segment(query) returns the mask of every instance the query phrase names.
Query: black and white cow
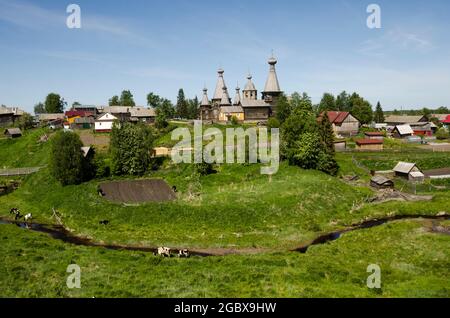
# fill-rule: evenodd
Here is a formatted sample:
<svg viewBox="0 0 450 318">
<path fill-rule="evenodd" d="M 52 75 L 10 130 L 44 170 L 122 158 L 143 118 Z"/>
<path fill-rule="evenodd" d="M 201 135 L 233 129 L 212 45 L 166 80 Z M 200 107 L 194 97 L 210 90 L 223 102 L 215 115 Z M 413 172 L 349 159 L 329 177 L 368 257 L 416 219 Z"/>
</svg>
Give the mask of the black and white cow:
<svg viewBox="0 0 450 318">
<path fill-rule="evenodd" d="M 186 249 L 180 249 L 178 253 L 178 257 L 181 258 L 189 258 L 190 256 L 190 254 L 188 250 Z"/>
</svg>

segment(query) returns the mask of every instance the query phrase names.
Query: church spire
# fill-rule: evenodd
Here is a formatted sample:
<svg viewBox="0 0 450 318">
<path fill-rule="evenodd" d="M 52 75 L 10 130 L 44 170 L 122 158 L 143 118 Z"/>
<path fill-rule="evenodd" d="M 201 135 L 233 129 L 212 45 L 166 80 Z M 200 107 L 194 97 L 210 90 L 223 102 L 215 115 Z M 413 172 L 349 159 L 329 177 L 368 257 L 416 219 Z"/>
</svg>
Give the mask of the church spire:
<svg viewBox="0 0 450 318">
<path fill-rule="evenodd" d="M 263 94 L 264 93 L 280 93 L 281 91 L 276 72 L 275 66 L 277 63 L 277 59 L 273 56 L 273 52 L 271 58 L 269 58 L 268 63 L 270 66 L 269 73 L 265 86 Z"/>
<path fill-rule="evenodd" d="M 213 97 L 213 102 L 219 102 L 222 100 L 223 94 L 223 89 L 226 85 L 225 86 L 224 76 L 223 78 L 224 70 L 221 68 L 219 68 L 218 73 L 218 77 L 216 86 L 215 91 Z"/>
<path fill-rule="evenodd" d="M 239 85 L 237 85 L 236 89 L 236 93 L 233 104 L 235 105 L 239 105 L 241 104 L 240 89 Z"/>
<path fill-rule="evenodd" d="M 224 85 L 222 89 L 222 96 L 220 104 L 222 106 L 227 106 L 231 105 L 231 100 L 228 93 L 227 87 Z"/>
<path fill-rule="evenodd" d="M 252 81 L 252 75 L 250 74 L 248 74 L 247 79 L 248 80 L 246 86 L 244 87 L 243 94 L 243 98 L 246 99 L 252 99 L 256 100 L 257 98 L 257 91 L 255 86 L 253 82 Z"/>
<path fill-rule="evenodd" d="M 206 86 L 203 90 L 203 95 L 201 103 L 201 106 L 210 106 L 209 100 L 207 94 L 207 89 Z"/>
</svg>

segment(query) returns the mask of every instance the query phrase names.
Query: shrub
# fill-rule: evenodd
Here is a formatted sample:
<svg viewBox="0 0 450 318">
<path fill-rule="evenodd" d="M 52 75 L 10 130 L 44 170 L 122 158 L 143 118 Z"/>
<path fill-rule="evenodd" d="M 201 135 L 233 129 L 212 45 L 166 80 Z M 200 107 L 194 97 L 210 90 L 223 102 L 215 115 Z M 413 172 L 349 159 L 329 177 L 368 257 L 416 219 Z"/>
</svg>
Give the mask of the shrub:
<svg viewBox="0 0 450 318">
<path fill-rule="evenodd" d="M 231 124 L 234 125 L 238 125 L 239 122 L 237 117 L 236 116 L 232 116 L 231 119 Z"/>
<path fill-rule="evenodd" d="M 448 130 L 444 128 L 440 128 L 436 133 L 436 137 L 437 139 L 442 140 L 450 138 L 450 134 Z"/>
<path fill-rule="evenodd" d="M 269 130 L 273 128 L 280 128 L 280 122 L 277 118 L 273 117 L 269 118 L 267 123 L 267 127 Z"/>
<path fill-rule="evenodd" d="M 195 171 L 201 176 L 203 176 L 211 174 L 215 172 L 213 164 L 202 162 L 204 163 L 201 163 L 195 164 Z"/>
</svg>

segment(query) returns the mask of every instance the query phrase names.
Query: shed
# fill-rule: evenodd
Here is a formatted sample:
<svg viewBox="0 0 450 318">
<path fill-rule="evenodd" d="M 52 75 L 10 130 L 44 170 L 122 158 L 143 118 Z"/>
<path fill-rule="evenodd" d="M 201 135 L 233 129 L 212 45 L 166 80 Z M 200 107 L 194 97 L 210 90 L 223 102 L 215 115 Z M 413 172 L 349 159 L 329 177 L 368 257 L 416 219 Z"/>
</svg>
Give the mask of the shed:
<svg viewBox="0 0 450 318">
<path fill-rule="evenodd" d="M 394 182 L 391 180 L 383 176 L 375 176 L 371 178 L 370 185 L 375 188 L 380 189 L 393 188 L 394 186 Z"/>
<path fill-rule="evenodd" d="M 18 128 L 7 128 L 9 129 L 5 129 L 4 134 L 9 138 L 17 138 L 22 136 L 22 133 L 20 129 Z"/>
<path fill-rule="evenodd" d="M 383 140 L 384 138 L 384 133 L 382 132 L 365 132 L 365 135 L 366 139 L 378 139 Z"/>
<path fill-rule="evenodd" d="M 401 162 L 399 162 L 394 168 L 393 170 L 395 174 L 395 176 L 400 177 L 402 177 L 410 180 L 421 176 L 417 174 L 410 175 L 412 174 L 410 173 L 419 172 L 423 175 L 423 174 L 420 170 L 416 165 L 415 163 Z"/>
<path fill-rule="evenodd" d="M 418 171 L 414 171 L 409 174 L 409 178 L 407 178 L 411 181 L 419 182 L 423 182 L 425 178 L 425 176 L 422 172 Z"/>
<path fill-rule="evenodd" d="M 406 124 L 407 125 L 397 125 L 392 131 L 392 135 L 396 138 L 405 138 L 413 135 L 414 133 L 414 132 L 410 125 Z"/>
<path fill-rule="evenodd" d="M 383 140 L 381 139 L 358 139 L 360 140 L 356 140 L 357 149 L 360 150 L 373 150 L 378 151 L 383 150 Z"/>
</svg>

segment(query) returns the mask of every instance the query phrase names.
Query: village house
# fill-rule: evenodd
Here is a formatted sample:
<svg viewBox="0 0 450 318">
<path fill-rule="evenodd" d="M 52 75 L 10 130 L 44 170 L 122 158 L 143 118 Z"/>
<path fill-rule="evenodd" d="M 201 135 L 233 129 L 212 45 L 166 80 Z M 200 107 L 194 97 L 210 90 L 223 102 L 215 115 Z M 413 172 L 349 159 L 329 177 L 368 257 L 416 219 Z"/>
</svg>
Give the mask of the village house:
<svg viewBox="0 0 450 318">
<path fill-rule="evenodd" d="M 414 131 L 412 129 L 410 125 L 399 125 L 395 126 L 391 133 L 394 138 L 398 138 L 403 139 L 414 135 Z"/>
<path fill-rule="evenodd" d="M 14 123 L 26 112 L 17 107 L 7 107 L 1 104 L 0 109 L 0 126 L 6 126 L 14 124 Z"/>
<path fill-rule="evenodd" d="M 156 113 L 155 109 L 151 108 L 137 107 L 132 107 L 130 108 L 129 109 L 130 117 L 130 121 L 133 122 L 139 122 L 150 123 L 154 122 L 156 117 Z"/>
<path fill-rule="evenodd" d="M 130 110 L 131 106 L 101 106 L 97 108 L 100 117 L 107 113 L 113 116 L 120 122 L 127 122 L 129 121 L 131 117 Z"/>
<path fill-rule="evenodd" d="M 417 182 L 423 181 L 425 177 L 421 170 L 417 167 L 415 163 L 401 162 L 399 162 L 394 168 L 393 170 L 395 174 L 395 176 L 404 178 L 409 180 L 410 181 L 419 181 Z"/>
<path fill-rule="evenodd" d="M 95 120 L 95 131 L 98 132 L 110 132 L 112 129 L 114 122 L 118 120 L 118 118 L 110 113 L 104 113 Z"/>
<path fill-rule="evenodd" d="M 18 128 L 7 128 L 9 129 L 5 129 L 4 134 L 6 137 L 11 138 L 17 138 L 22 136 L 22 131 Z"/>
<path fill-rule="evenodd" d="M 385 117 L 385 123 L 389 126 L 394 126 L 410 124 L 424 123 L 428 123 L 428 119 L 424 116 L 420 115 L 416 116 L 404 115 L 390 115 Z"/>
<path fill-rule="evenodd" d="M 329 120 L 331 123 L 336 136 L 352 136 L 358 134 L 359 130 L 360 124 L 359 120 L 357 119 L 348 112 L 332 111 L 328 111 L 327 113 Z M 323 113 L 322 113 L 317 120 L 321 120 Z"/>
<path fill-rule="evenodd" d="M 55 125 L 56 123 L 60 121 L 61 128 L 62 126 L 62 125 L 65 120 L 65 114 L 63 113 L 42 113 L 44 114 L 39 114 L 37 115 L 38 121 L 41 126 L 46 126 L 51 124 Z"/>
<path fill-rule="evenodd" d="M 440 122 L 444 125 L 442 126 L 446 127 L 448 129 L 450 129 L 450 115 L 448 115 L 445 119 Z"/>
<path fill-rule="evenodd" d="M 383 149 L 383 139 L 358 139 L 360 140 L 356 140 L 356 149 L 359 150 L 378 151 L 382 151 Z"/>
</svg>

